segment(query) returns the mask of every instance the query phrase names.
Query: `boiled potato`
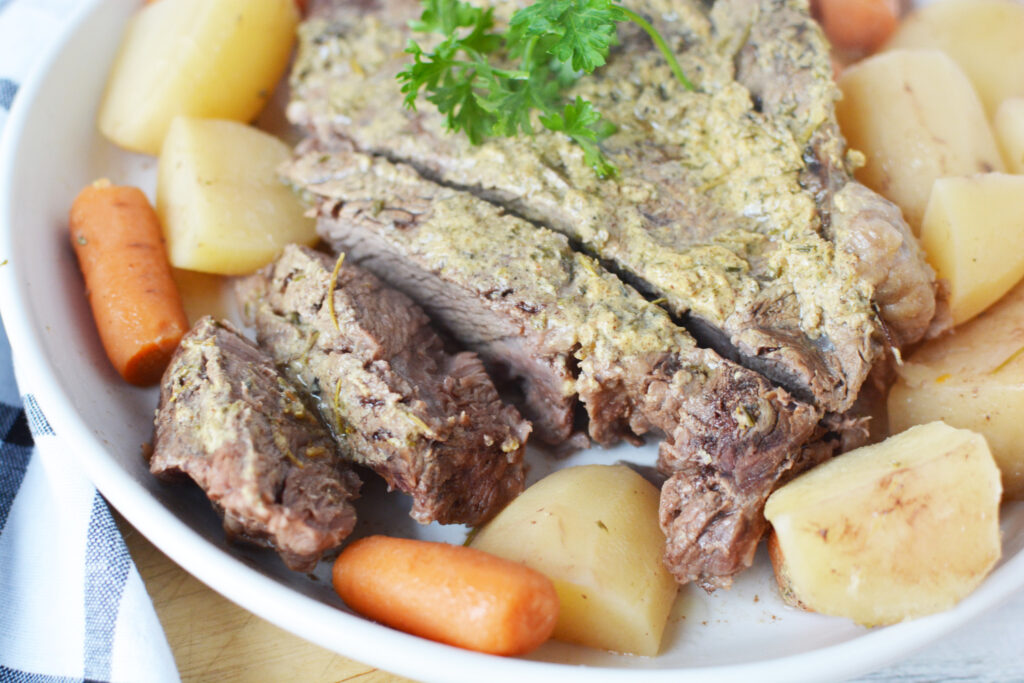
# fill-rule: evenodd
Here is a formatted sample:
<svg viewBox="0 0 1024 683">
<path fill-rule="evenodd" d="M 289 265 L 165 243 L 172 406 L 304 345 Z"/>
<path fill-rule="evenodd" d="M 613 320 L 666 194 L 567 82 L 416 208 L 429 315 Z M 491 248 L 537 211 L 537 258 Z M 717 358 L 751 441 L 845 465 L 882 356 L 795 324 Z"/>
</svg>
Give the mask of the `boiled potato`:
<svg viewBox="0 0 1024 683">
<path fill-rule="evenodd" d="M 230 303 L 233 299 L 225 278 L 216 275 L 172 268 L 172 275 L 181 298 L 189 322 L 193 325 L 201 318 L 208 315 L 218 319 L 231 319 L 231 307 Z"/>
<path fill-rule="evenodd" d="M 950 305 L 954 324 L 960 324 L 976 315 L 1000 298 L 1024 277 L 1024 176 L 1000 174 L 987 174 L 968 177 L 939 179 L 935 181 L 923 221 L 920 237 L 929 261 L 936 270 L 938 277 L 947 281 L 950 288 Z"/>
<path fill-rule="evenodd" d="M 972 82 L 989 116 L 993 116 L 1003 100 L 1024 94 L 1024 4 L 1016 0 L 943 0 L 918 9 L 904 20 L 888 43 L 887 48 L 933 48 L 942 50 L 957 62 Z"/>
<path fill-rule="evenodd" d="M 315 222 L 304 215 L 304 207 L 293 191 L 279 180 L 276 169 L 290 157 L 289 147 L 271 135 L 237 122 L 179 117 L 172 124 L 161 153 L 158 170 L 156 208 L 164 228 L 169 258 L 174 267 L 202 272 L 234 275 L 251 272 L 271 261 L 287 243 L 313 244 L 316 240 Z"/>
<path fill-rule="evenodd" d="M 658 521 L 658 489 L 627 467 L 593 465 L 562 469 L 528 488 L 476 535 L 471 546 L 533 567 L 553 580 L 562 606 L 553 638 L 619 652 L 655 656 L 678 586 L 661 563 L 664 540 Z"/>
<path fill-rule="evenodd" d="M 998 109 L 993 123 L 998 141 L 1007 167 L 1010 172 L 1017 174 L 1024 174 L 1024 97 L 1007 99 Z"/>
<path fill-rule="evenodd" d="M 288 64 L 299 16 L 294 0 L 160 0 L 142 8 L 126 27 L 119 53 L 110 75 L 98 119 L 100 131 L 114 143 L 134 151 L 157 155 L 174 116 L 181 115 L 249 121 L 260 112 Z"/>
<path fill-rule="evenodd" d="M 792 603 L 823 614 L 846 617 L 867 626 L 885 625 L 947 609 L 974 590 L 1001 555 L 998 516 L 1000 475 L 982 435 L 936 422 L 915 427 L 883 442 L 852 451 L 823 464 L 778 489 L 768 500 L 764 513 L 774 529 L 769 548 L 783 597 Z"/>
<path fill-rule="evenodd" d="M 862 151 L 867 157 L 866 164 L 855 173 L 859 180 L 898 205 L 916 234 L 920 229 L 932 185 L 937 178 L 1003 170 L 1003 163 L 985 113 L 969 81 L 955 62 L 941 52 L 930 50 L 899 50 L 876 55 L 845 70 L 837 82 L 844 96 L 837 106 L 839 123 L 852 148 Z"/>
<path fill-rule="evenodd" d="M 995 305 L 970 322 L 958 328 L 951 334 L 928 342 L 915 351 L 899 369 L 899 378 L 890 390 L 887 404 L 890 427 L 893 432 L 941 419 L 954 427 L 974 430 L 985 436 L 1001 472 L 1005 495 L 1009 498 L 1024 498 L 1024 355 L 1024 282 Z"/>
</svg>

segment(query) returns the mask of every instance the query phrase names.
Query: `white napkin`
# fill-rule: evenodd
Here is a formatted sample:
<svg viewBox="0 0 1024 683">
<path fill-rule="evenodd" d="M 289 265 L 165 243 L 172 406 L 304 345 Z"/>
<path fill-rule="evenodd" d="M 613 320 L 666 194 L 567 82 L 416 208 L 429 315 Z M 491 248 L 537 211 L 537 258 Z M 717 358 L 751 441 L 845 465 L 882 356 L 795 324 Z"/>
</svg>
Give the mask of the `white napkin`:
<svg viewBox="0 0 1024 683">
<path fill-rule="evenodd" d="M 10 347 L 0 328 L 0 586 L 0 681 L 179 681 L 174 660 L 148 594 L 104 499 L 81 473 L 68 453 L 69 446 L 54 432 L 32 396 L 33 377 L 13 375 Z M 20 86 L 60 30 L 84 0 L 0 0 L 0 132 Z"/>
</svg>

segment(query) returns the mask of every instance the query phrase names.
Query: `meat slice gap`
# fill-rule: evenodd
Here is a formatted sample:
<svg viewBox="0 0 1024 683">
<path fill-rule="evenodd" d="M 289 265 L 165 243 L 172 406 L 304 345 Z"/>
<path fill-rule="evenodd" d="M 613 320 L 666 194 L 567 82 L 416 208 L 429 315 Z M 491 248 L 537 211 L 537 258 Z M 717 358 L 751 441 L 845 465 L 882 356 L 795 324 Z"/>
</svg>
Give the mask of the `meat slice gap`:
<svg viewBox="0 0 1024 683">
<path fill-rule="evenodd" d="M 293 381 L 313 397 L 323 419 L 340 442 L 343 455 L 383 476 L 389 486 L 413 497 L 411 516 L 419 522 L 482 524 L 524 489 L 523 451 L 531 427 L 514 408 L 502 402 L 480 359 L 472 352 L 448 354 L 420 307 L 346 258 L 343 262 L 308 248 L 291 245 L 271 266 L 238 282 L 237 290 L 247 322 L 256 328 L 258 342 Z"/>
<path fill-rule="evenodd" d="M 228 537 L 275 549 L 290 569 L 311 572 L 324 554 L 339 546 L 352 530 L 357 517 L 351 501 L 357 497 L 361 482 L 338 450 L 336 442 L 315 413 L 265 353 L 228 324 L 204 317 L 186 334 L 163 376 L 155 425 L 154 448 L 149 463 L 152 474 L 173 482 L 189 476 L 206 494 L 220 514 Z"/>
<path fill-rule="evenodd" d="M 615 269 L 674 313 L 715 332 L 716 347 L 826 410 L 842 413 L 851 407 L 872 367 L 886 357 L 888 343 L 909 344 L 925 334 L 936 314 L 934 276 L 894 206 L 853 181 L 831 104 L 837 90 L 831 80 L 827 43 L 799 0 L 720 0 L 710 10 L 698 0 L 641 0 L 630 8 L 650 17 L 697 84 L 697 92 L 684 92 L 646 36 L 628 25 L 619 29 L 622 42 L 599 72 L 580 80 L 570 95 L 587 97 L 618 130 L 603 146 L 619 169 L 618 177 L 599 181 L 583 161 L 581 150 L 564 136 L 540 130 L 532 137 L 494 138 L 478 146 L 445 131 L 443 118 L 428 105 L 405 110 L 395 74 L 407 63 L 408 22 L 422 9 L 415 0 L 377 0 L 367 3 L 319 2 L 302 28 L 289 117 L 325 143 L 347 140 L 360 150 L 413 165 L 422 175 L 472 193 L 564 234 Z M 785 92 L 814 106 L 789 106 L 763 83 L 801 83 Z M 499 22 L 513 5 L 499 5 Z"/>
<path fill-rule="evenodd" d="M 524 221 L 473 195 L 427 181 L 412 168 L 348 150 L 325 150 L 307 141 L 302 156 L 287 169 L 289 179 L 316 198 L 319 233 L 330 245 L 415 299 L 461 341 L 490 362 L 510 366 L 534 387 L 560 387 L 557 397 L 577 397 L 589 414 L 589 436 L 601 445 L 655 431 L 664 434 L 658 466 L 675 480 L 723 492 L 713 517 L 700 526 L 674 524 L 678 515 L 699 515 L 704 501 L 695 499 L 682 510 L 662 510 L 668 536 L 667 563 L 680 581 L 697 580 L 708 587 L 729 585 L 731 575 L 748 566 L 764 528 L 761 507 L 778 480 L 803 461 L 801 448 L 816 430 L 821 411 L 794 399 L 756 374 L 703 349 L 662 310 L 586 256 L 573 251 L 564 236 Z M 561 417 L 563 404 L 527 387 L 527 414 L 540 414 L 553 407 Z M 565 373 L 570 356 L 577 361 L 576 377 Z M 686 551 L 697 546 L 714 546 L 717 554 Z M 752 520 L 742 528 L 734 528 L 736 519 Z"/>
</svg>

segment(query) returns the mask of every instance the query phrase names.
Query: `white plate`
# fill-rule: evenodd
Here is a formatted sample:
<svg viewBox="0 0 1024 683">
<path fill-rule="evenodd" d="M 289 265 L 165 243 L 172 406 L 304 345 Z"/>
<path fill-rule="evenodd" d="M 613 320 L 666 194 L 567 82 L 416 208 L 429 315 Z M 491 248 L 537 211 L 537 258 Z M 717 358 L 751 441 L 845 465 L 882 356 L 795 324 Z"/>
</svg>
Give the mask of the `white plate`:
<svg viewBox="0 0 1024 683">
<path fill-rule="evenodd" d="M 127 387 L 112 371 L 101 352 L 67 234 L 66 213 L 78 189 L 99 176 L 153 190 L 155 160 L 117 150 L 98 135 L 93 121 L 106 74 L 117 47 L 122 26 L 137 3 L 111 0 L 86 3 L 47 56 L 35 78 L 21 89 L 0 150 L 0 296 L 3 318 L 17 361 L 38 383 L 32 387 L 49 421 L 70 446 L 69 451 L 112 504 L 161 550 L 208 585 L 259 616 L 322 646 L 371 665 L 421 680 L 468 681 L 677 681 L 721 681 L 756 675 L 758 680 L 818 680 L 851 676 L 901 658 L 1007 597 L 1024 584 L 1024 506 L 1004 507 L 1004 560 L 978 590 L 950 612 L 872 632 L 846 621 L 798 612 L 780 603 L 765 558 L 740 577 L 733 589 L 708 596 L 691 586 L 683 589 L 659 658 L 619 656 L 551 642 L 528 658 L 502 659 L 435 644 L 366 621 L 343 610 L 327 581 L 329 567 L 325 562 L 314 580 L 288 571 L 273 553 L 228 547 L 210 505 L 196 491 L 162 485 L 149 475 L 139 445 L 149 440 L 156 392 Z M 383 497 L 381 485 L 369 484 L 361 506 L 360 533 L 379 531 L 453 541 L 462 540 L 463 528 L 419 527 L 404 514 L 407 507 L 399 495 Z M 589 451 L 568 462 L 652 461 L 654 446 Z M 541 462 L 532 478 L 552 466 Z"/>
</svg>

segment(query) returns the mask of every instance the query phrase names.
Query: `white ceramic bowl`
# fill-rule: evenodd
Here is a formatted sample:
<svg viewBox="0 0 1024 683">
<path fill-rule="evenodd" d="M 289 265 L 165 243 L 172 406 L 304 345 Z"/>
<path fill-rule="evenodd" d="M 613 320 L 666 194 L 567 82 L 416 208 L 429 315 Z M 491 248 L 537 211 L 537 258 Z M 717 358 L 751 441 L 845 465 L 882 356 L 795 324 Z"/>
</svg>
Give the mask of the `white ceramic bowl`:
<svg viewBox="0 0 1024 683">
<path fill-rule="evenodd" d="M 193 489 L 162 485 L 149 475 L 139 445 L 149 440 L 157 392 L 127 387 L 111 370 L 99 345 L 67 234 L 66 214 L 78 189 L 99 176 L 153 190 L 155 160 L 115 149 L 96 133 L 95 112 L 122 27 L 137 4 L 112 0 L 85 2 L 32 80 L 23 86 L 6 128 L 0 156 L 0 302 L 15 357 L 49 421 L 67 444 L 69 457 L 74 457 L 111 503 L 139 530 L 180 565 L 225 596 L 262 617 L 317 644 L 375 666 L 420 680 L 455 681 L 679 681 L 718 681 L 744 679 L 800 681 L 845 677 L 884 665 L 942 635 L 1024 586 L 1024 505 L 1004 508 L 1004 560 L 979 590 L 950 612 L 870 632 L 847 621 L 801 613 L 780 603 L 765 558 L 738 579 L 735 588 L 709 596 L 690 586 L 683 589 L 666 636 L 663 654 L 656 658 L 627 657 L 551 642 L 528 658 L 502 659 L 435 644 L 372 623 L 345 611 L 329 587 L 327 562 L 313 579 L 287 571 L 274 553 L 227 546 L 211 506 Z M 407 505 L 400 496 L 385 496 L 380 484 L 370 484 L 360 507 L 360 534 L 380 531 L 445 540 L 462 540 L 463 528 L 419 527 L 406 516 Z M 631 461 L 651 463 L 655 446 L 638 449 L 590 450 L 564 463 Z M 555 465 L 537 459 L 533 479 Z"/>
</svg>

